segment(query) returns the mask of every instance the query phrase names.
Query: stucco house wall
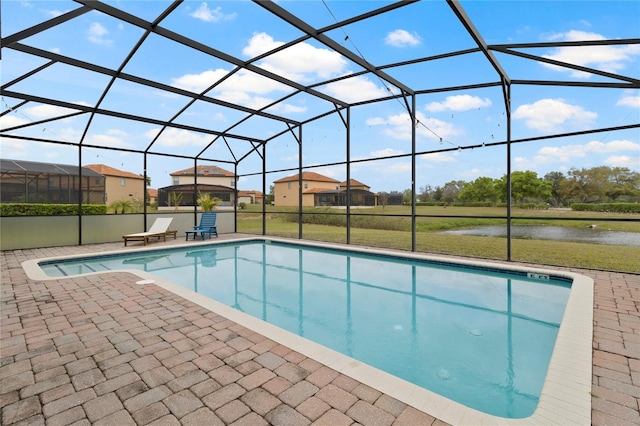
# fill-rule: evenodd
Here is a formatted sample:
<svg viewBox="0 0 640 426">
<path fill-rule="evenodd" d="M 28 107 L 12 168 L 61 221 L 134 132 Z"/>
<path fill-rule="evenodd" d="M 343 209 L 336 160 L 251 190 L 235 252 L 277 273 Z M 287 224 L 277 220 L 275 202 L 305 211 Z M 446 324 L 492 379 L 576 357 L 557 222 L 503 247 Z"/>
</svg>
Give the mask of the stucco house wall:
<svg viewBox="0 0 640 426">
<path fill-rule="evenodd" d="M 130 172 L 121 170 L 101 164 L 92 164 L 83 166 L 92 170 L 105 176 L 105 180 L 106 204 L 110 204 L 116 201 L 123 200 L 131 201 L 136 200 L 144 201 L 144 177 Z"/>
<path fill-rule="evenodd" d="M 303 203 L 303 207 L 314 206 L 314 193 L 320 190 L 334 190 L 339 189 L 340 181 L 312 172 L 302 172 Z M 277 206 L 298 206 L 299 182 L 299 175 L 290 176 L 274 181 L 274 204 Z"/>
</svg>

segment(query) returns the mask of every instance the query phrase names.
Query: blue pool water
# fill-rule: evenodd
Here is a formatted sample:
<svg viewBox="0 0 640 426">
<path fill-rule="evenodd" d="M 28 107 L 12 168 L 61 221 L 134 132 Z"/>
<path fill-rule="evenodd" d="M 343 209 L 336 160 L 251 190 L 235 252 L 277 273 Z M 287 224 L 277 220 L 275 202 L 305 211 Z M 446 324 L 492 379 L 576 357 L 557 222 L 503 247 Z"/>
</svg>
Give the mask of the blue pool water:
<svg viewBox="0 0 640 426">
<path fill-rule="evenodd" d="M 392 256 L 373 255 L 274 242 L 255 241 L 163 250 L 69 261 L 43 262 L 41 266 L 50 277 L 122 269 L 138 269 L 146 271 L 328 347 L 465 405 L 493 415 L 511 418 L 529 417 L 536 408 L 570 289 L 570 281 L 563 278 L 531 278 L 523 273 L 455 266 Z"/>
</svg>

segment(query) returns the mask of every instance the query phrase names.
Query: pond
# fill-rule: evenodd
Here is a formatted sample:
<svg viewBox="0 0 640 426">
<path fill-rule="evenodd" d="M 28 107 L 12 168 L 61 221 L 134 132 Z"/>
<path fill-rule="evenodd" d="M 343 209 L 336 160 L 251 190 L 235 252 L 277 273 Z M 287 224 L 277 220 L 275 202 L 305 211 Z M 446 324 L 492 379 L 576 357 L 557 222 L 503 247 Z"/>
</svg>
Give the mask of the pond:
<svg viewBox="0 0 640 426">
<path fill-rule="evenodd" d="M 568 241 L 600 244 L 630 246 L 640 247 L 640 233 L 633 232 L 611 231 L 605 229 L 593 228 L 574 228 L 555 226 L 533 226 L 514 225 L 510 228 L 512 238 Z M 462 235 L 472 235 L 498 237 L 506 237 L 507 231 L 506 226 L 484 226 L 475 228 L 459 230 L 443 231 L 447 234 Z"/>
</svg>

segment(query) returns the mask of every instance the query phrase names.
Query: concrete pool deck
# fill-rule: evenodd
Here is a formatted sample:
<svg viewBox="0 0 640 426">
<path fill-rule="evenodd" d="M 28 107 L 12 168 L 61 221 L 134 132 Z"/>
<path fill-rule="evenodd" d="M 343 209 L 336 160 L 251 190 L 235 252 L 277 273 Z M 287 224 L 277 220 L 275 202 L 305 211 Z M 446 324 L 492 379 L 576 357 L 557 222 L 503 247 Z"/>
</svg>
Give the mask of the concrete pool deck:
<svg viewBox="0 0 640 426">
<path fill-rule="evenodd" d="M 413 425 L 444 424 L 440 420 L 343 374 L 267 337 L 155 285 L 136 285 L 140 277 L 127 273 L 113 273 L 41 282 L 30 280 L 20 265 L 23 261 L 39 258 L 122 250 L 122 242 L 74 247 L 62 247 L 2 252 L 2 288 L 0 362 L 0 390 L 1 424 L 139 424 L 248 424 Z M 592 424 L 640 424 L 640 275 L 554 267 L 594 278 Z M 151 245 L 155 248 L 185 243 L 179 239 Z M 220 239 L 234 239 L 237 235 L 223 235 Z M 140 249 L 137 244 L 126 249 Z"/>
</svg>

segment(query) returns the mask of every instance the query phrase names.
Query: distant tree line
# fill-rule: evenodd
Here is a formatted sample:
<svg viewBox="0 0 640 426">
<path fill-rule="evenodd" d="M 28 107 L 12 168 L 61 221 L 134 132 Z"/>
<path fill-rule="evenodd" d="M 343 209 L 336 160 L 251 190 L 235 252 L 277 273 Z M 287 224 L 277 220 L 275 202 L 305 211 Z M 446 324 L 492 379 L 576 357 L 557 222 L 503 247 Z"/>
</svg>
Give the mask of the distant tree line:
<svg viewBox="0 0 640 426">
<path fill-rule="evenodd" d="M 513 203 L 547 203 L 555 207 L 567 206 L 571 203 L 640 202 L 640 173 L 633 171 L 626 167 L 617 167 L 599 166 L 591 168 L 573 168 L 565 174 L 558 171 L 548 173 L 542 177 L 538 177 L 537 173 L 532 171 L 517 171 L 511 173 L 511 193 Z M 441 186 L 422 186 L 416 196 L 418 202 L 471 203 L 505 203 L 507 199 L 507 174 L 497 179 L 482 176 L 470 182 L 459 180 L 450 181 Z M 404 190 L 405 202 L 411 202 L 411 190 Z"/>
</svg>

